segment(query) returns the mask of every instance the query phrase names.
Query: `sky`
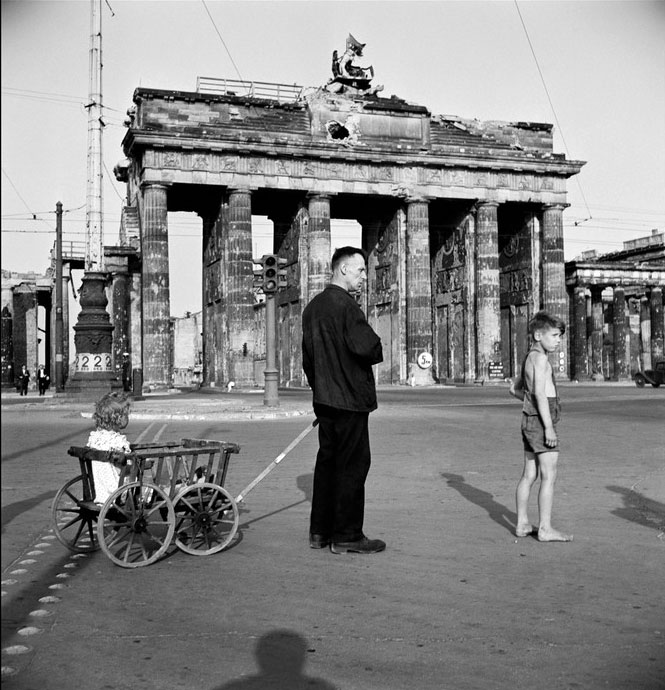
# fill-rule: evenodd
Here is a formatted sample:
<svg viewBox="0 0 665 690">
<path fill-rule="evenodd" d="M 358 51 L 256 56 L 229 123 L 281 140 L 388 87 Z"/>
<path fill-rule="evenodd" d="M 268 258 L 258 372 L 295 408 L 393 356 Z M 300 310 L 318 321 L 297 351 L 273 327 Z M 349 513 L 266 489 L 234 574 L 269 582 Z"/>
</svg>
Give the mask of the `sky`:
<svg viewBox="0 0 665 690">
<path fill-rule="evenodd" d="M 427 108 L 433 113 L 482 120 L 547 122 L 555 126 L 554 150 L 573 160 L 588 161 L 579 175 L 568 180 L 568 208 L 564 213 L 564 247 L 567 261 L 592 248 L 602 253 L 623 249 L 622 242 L 665 230 L 665 1 L 543 0 L 320 1 L 316 0 L 102 0 L 103 190 L 104 244 L 116 243 L 125 189 L 112 175 L 113 166 L 123 157 L 124 120 L 136 87 L 195 91 L 198 76 L 322 86 L 329 79 L 332 50 L 342 51 L 349 32 L 366 46 L 360 65 L 374 65 L 374 85 L 383 84 L 382 97 L 394 95 Z M 2 268 L 13 272 L 45 272 L 55 237 L 55 206 L 62 201 L 64 242 L 85 240 L 90 28 L 90 0 L 1 0 Z M 172 315 L 200 311 L 200 272 L 193 270 L 200 258 L 200 221 L 191 215 L 174 214 L 169 218 Z M 268 250 L 269 222 L 256 218 L 254 244 L 256 256 Z M 354 228 L 336 226 L 333 241 L 353 238 Z"/>
</svg>

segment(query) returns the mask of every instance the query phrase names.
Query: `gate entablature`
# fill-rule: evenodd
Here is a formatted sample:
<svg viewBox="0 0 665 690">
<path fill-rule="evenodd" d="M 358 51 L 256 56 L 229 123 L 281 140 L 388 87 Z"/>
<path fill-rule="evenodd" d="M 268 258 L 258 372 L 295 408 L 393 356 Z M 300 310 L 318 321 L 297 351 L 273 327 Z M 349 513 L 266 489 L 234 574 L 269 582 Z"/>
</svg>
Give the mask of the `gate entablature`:
<svg viewBox="0 0 665 690">
<path fill-rule="evenodd" d="M 409 104 L 397 98 L 348 98 L 317 89 L 291 104 L 264 99 L 139 88 L 134 92 L 135 111 L 122 145 L 133 166 L 133 183 L 192 184 L 284 189 L 309 189 L 332 194 L 342 191 L 364 194 L 424 196 L 430 198 L 489 198 L 499 201 L 529 201 L 535 203 L 565 203 L 565 180 L 579 171 L 583 164 L 552 153 L 551 126 L 531 123 L 485 123 L 432 115 L 425 107 Z M 345 138 L 336 138 L 330 127 L 333 121 L 349 133 Z"/>
</svg>

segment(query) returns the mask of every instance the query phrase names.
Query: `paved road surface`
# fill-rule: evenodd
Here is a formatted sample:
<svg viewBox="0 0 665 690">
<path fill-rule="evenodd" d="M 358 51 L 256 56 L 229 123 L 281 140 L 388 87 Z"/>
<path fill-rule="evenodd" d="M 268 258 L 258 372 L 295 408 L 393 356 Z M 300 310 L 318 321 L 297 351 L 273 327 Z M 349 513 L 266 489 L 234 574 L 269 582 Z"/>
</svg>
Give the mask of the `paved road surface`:
<svg viewBox="0 0 665 690">
<path fill-rule="evenodd" d="M 665 394 L 660 390 L 620 387 L 564 386 L 563 448 L 555 502 L 555 526 L 576 533 L 572 544 L 545 544 L 513 537 L 515 485 L 522 467 L 518 406 L 503 389 L 449 388 L 381 390 L 381 409 L 372 415 L 373 464 L 367 486 L 366 533 L 388 541 L 386 552 L 371 556 L 339 556 L 307 548 L 307 531 L 316 436 L 313 432 L 249 495 L 241 511 L 240 541 L 227 551 L 207 557 L 192 557 L 176 550 L 154 565 L 129 571 L 115 566 L 100 552 L 81 558 L 64 550 L 49 531 L 49 507 L 56 489 L 75 474 L 76 461 L 65 454 L 67 446 L 84 443 L 91 424 L 77 410 L 3 404 L 2 473 L 3 686 L 25 690 L 200 690 L 334 688 L 340 690 L 623 689 L 653 690 L 665 688 L 665 497 L 664 442 Z M 227 485 L 234 495 L 262 470 L 312 419 L 311 414 L 258 421 L 236 418 L 177 419 L 171 405 L 168 419 L 134 419 L 128 428 L 130 440 L 195 436 L 237 441 L 243 447 L 231 466 Z M 291 393 L 289 405 L 307 410 L 308 394 Z"/>
</svg>

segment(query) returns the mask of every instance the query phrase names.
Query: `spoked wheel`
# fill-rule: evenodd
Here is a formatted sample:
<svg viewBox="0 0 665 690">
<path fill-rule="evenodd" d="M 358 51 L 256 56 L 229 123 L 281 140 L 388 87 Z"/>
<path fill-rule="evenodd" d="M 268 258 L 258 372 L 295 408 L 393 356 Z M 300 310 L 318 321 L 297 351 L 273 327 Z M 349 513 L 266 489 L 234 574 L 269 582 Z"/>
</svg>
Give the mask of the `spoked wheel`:
<svg viewBox="0 0 665 690">
<path fill-rule="evenodd" d="M 237 532 L 239 521 L 239 512 L 234 499 L 223 487 L 212 483 L 201 483 L 188 486 L 177 495 L 174 501 L 174 508 L 176 516 L 176 532 L 175 543 L 181 550 L 193 555 L 208 555 L 220 551 L 230 543 Z"/>
<path fill-rule="evenodd" d="M 99 549 L 96 528 L 99 512 L 99 507 L 89 501 L 84 501 L 83 482 L 83 476 L 79 475 L 65 484 L 56 495 L 52 507 L 52 516 L 55 535 L 59 541 L 71 551 L 79 553 L 92 552 Z"/>
<path fill-rule="evenodd" d="M 100 546 L 106 555 L 117 565 L 127 568 L 135 568 L 151 564 L 161 557 L 167 550 L 172 540 L 175 527 L 175 516 L 173 505 L 165 492 L 157 486 L 133 482 L 119 488 L 107 499 L 101 510 L 97 529 Z"/>
<path fill-rule="evenodd" d="M 645 377 L 644 376 L 640 374 L 636 374 L 635 377 L 635 382 L 637 387 L 645 387 L 646 381 Z"/>
</svg>

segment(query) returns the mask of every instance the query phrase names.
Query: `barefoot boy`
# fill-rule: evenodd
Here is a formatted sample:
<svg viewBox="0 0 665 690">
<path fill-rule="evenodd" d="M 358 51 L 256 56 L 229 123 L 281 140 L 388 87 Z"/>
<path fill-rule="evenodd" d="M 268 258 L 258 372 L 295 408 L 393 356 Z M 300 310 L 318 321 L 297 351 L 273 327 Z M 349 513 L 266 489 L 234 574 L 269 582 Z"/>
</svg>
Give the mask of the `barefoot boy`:
<svg viewBox="0 0 665 690">
<path fill-rule="evenodd" d="M 523 410 L 521 430 L 525 452 L 525 463 L 523 473 L 516 490 L 517 517 L 516 536 L 525 537 L 534 532 L 527 515 L 528 504 L 531 488 L 540 474 L 541 483 L 538 496 L 539 522 L 537 536 L 539 541 L 571 541 L 574 537 L 559 532 L 552 527 L 551 520 L 554 486 L 557 472 L 558 442 L 556 427 L 560 414 L 560 406 L 552 369 L 547 355 L 557 350 L 566 325 L 560 320 L 542 311 L 537 313 L 529 324 L 529 332 L 533 340 L 533 344 L 523 363 L 521 378 L 510 387 L 511 394 L 523 401 Z"/>
</svg>

